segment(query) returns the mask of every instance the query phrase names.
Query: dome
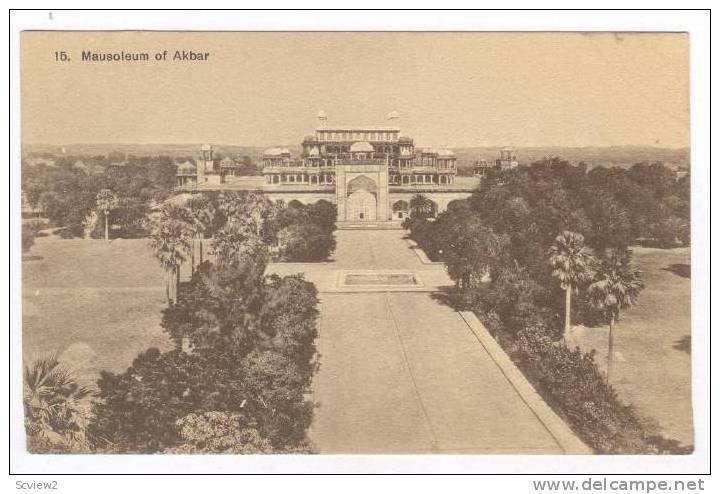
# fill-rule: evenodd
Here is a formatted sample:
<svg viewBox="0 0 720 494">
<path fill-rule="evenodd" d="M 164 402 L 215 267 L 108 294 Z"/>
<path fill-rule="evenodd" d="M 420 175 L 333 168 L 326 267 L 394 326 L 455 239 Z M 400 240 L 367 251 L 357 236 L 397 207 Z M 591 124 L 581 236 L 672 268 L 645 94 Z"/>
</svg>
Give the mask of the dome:
<svg viewBox="0 0 720 494">
<path fill-rule="evenodd" d="M 369 143 L 365 141 L 360 141 L 352 144 L 350 148 L 350 152 L 352 153 L 359 152 L 373 152 L 374 150 L 373 146 Z"/>
</svg>

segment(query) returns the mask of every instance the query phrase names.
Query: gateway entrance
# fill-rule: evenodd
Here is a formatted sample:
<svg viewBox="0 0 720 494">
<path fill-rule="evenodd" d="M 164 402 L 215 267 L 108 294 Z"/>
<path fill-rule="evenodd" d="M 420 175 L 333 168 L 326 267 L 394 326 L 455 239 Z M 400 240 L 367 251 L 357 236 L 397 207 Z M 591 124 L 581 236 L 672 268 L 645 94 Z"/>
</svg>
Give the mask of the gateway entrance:
<svg viewBox="0 0 720 494">
<path fill-rule="evenodd" d="M 375 158 L 373 146 L 367 142 L 355 142 L 350 148 L 348 155 L 341 157 L 335 160 L 337 210 L 338 228 L 344 223 L 348 225 L 369 226 L 368 223 L 381 223 L 386 224 L 390 218 L 388 210 L 388 158 Z"/>
<path fill-rule="evenodd" d="M 352 221 L 376 221 L 377 217 L 377 202 L 374 194 L 365 190 L 361 190 L 352 193 L 347 199 L 347 220 Z"/>
</svg>

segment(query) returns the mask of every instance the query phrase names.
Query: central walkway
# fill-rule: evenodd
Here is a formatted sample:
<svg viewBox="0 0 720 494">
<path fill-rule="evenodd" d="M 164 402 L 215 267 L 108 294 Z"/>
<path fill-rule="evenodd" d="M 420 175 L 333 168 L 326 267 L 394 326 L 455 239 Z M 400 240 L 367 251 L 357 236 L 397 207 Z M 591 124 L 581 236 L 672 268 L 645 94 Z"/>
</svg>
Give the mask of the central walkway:
<svg viewBox="0 0 720 494">
<path fill-rule="evenodd" d="M 289 264 L 272 266 L 277 273 L 302 272 L 319 286 L 321 300 L 318 348 L 320 355 L 320 369 L 313 382 L 313 396 L 317 406 L 310 437 L 321 453 L 564 453 L 557 441 L 526 403 L 458 313 L 435 299 L 432 292 L 412 292 L 337 293 L 334 273 L 350 270 L 410 270 L 440 286 L 451 284 L 441 265 L 422 264 L 403 237 L 406 233 L 399 230 L 337 231 L 336 261 L 324 264 Z"/>
</svg>

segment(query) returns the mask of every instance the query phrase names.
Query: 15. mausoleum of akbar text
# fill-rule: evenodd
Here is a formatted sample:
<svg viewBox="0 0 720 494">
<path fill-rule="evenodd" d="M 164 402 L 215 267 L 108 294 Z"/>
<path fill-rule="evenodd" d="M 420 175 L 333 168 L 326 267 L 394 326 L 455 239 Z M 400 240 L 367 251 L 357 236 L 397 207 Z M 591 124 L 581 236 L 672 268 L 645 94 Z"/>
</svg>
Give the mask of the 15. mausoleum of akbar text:
<svg viewBox="0 0 720 494">
<path fill-rule="evenodd" d="M 408 214 L 410 198 L 419 193 L 432 201 L 436 214 L 445 210 L 451 201 L 468 197 L 478 184 L 478 177 L 457 177 L 456 157 L 450 149 L 417 149 L 412 138 L 402 135 L 399 127 L 391 125 L 379 126 L 354 126 L 329 124 L 325 112 L 318 113 L 319 124 L 314 133 L 304 138 L 299 155 L 293 156 L 288 148 L 279 147 L 268 149 L 262 155 L 262 177 L 237 176 L 235 163 L 227 158 L 216 162 L 212 146 L 204 145 L 196 166 L 188 162 L 178 166 L 178 184 L 181 189 L 189 191 L 218 190 L 250 190 L 263 191 L 271 200 L 296 201 L 307 204 L 323 200 L 337 204 L 339 227 L 355 225 L 386 224 L 402 221 Z M 389 122 L 394 123 L 398 120 L 397 111 L 388 115 Z"/>
</svg>

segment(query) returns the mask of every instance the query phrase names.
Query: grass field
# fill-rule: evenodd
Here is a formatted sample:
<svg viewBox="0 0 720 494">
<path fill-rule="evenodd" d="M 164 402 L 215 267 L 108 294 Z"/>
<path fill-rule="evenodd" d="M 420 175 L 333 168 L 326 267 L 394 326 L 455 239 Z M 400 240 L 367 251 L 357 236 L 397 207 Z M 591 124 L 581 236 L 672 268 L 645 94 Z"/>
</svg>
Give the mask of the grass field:
<svg viewBox="0 0 720 494">
<path fill-rule="evenodd" d="M 170 341 L 160 327 L 161 311 L 165 306 L 165 274 L 153 258 L 145 240 L 117 240 L 107 243 L 102 240 L 64 240 L 52 237 L 40 237 L 22 262 L 23 276 L 23 355 L 26 362 L 36 357 L 52 352 L 57 352 L 65 364 L 75 369 L 84 382 L 93 382 L 101 369 L 120 371 L 125 369 L 139 352 L 151 346 L 170 348 Z"/>
<path fill-rule="evenodd" d="M 667 249 L 633 248 L 634 263 L 642 270 L 646 288 L 641 294 L 638 305 L 622 313 L 621 319 L 615 328 L 615 347 L 611 382 L 624 400 L 636 407 L 641 414 L 658 422 L 664 435 L 687 444 L 693 444 L 693 432 L 691 390 L 691 367 L 690 344 L 691 340 L 689 248 Z M 605 371 L 608 328 L 588 328 L 577 326 L 567 338 L 571 346 L 576 344 L 585 350 L 597 349 L 597 363 Z"/>
</svg>

